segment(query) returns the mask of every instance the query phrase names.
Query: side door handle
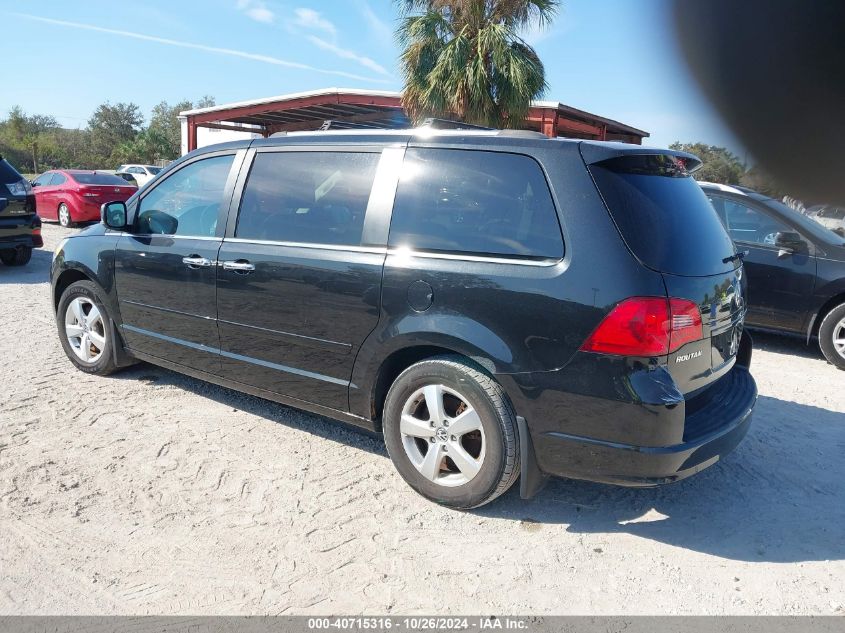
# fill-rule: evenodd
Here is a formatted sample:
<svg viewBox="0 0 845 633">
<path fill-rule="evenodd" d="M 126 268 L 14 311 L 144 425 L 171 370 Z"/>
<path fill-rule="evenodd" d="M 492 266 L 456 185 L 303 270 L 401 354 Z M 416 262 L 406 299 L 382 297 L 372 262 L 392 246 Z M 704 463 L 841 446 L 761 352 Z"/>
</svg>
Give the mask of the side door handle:
<svg viewBox="0 0 845 633">
<path fill-rule="evenodd" d="M 240 274 L 249 274 L 255 270 L 255 266 L 246 260 L 230 260 L 222 262 L 222 266 L 224 270 L 234 271 Z"/>
<path fill-rule="evenodd" d="M 214 263 L 213 261 L 207 258 L 196 255 L 190 255 L 182 258 L 182 262 L 190 268 L 194 269 L 203 268 L 210 268 Z"/>
</svg>

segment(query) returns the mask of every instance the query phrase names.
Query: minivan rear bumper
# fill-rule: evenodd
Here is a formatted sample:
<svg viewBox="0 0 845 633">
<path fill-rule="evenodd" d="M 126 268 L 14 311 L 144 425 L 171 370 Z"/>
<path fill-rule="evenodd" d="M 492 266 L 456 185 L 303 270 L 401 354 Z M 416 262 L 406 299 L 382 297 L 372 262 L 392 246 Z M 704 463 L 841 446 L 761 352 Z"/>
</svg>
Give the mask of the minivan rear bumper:
<svg viewBox="0 0 845 633">
<path fill-rule="evenodd" d="M 19 247 L 32 248 L 37 248 L 43 246 L 43 239 L 40 233 L 35 230 L 41 228 L 41 220 L 37 215 L 32 214 L 4 217 L 0 217 L 0 249 L 6 250 Z"/>
<path fill-rule="evenodd" d="M 546 474 L 637 487 L 645 487 L 674 482 L 694 474 L 712 465 L 733 450 L 743 438 L 749 429 L 757 394 L 756 383 L 746 367 L 736 366 L 710 389 L 703 402 L 694 399 L 687 404 L 682 443 L 666 446 L 641 446 L 577 436 L 555 431 L 543 432 L 532 437 L 538 468 Z"/>
</svg>

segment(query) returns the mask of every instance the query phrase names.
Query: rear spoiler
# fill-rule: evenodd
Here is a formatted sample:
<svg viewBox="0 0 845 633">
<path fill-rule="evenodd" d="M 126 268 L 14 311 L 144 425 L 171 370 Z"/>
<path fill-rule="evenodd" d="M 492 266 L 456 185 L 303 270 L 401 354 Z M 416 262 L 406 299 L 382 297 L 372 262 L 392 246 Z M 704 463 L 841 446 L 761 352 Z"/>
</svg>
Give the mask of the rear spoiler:
<svg viewBox="0 0 845 633">
<path fill-rule="evenodd" d="M 615 159 L 627 157 L 641 157 L 656 156 L 671 157 L 677 161 L 687 173 L 693 173 L 701 167 L 702 161 L 696 155 L 676 150 L 653 148 L 621 143 L 600 143 L 584 141 L 579 144 L 582 157 L 587 165 L 591 165 Z"/>
</svg>

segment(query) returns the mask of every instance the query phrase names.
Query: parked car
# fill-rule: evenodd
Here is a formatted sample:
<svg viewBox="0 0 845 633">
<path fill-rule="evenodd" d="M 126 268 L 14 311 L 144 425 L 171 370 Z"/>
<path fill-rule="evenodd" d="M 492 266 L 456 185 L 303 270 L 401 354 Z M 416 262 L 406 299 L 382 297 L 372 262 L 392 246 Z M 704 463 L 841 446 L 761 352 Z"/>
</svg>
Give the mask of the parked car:
<svg viewBox="0 0 845 633">
<path fill-rule="evenodd" d="M 757 391 L 749 370 L 752 343 L 743 328 L 745 284 L 741 260 L 703 193 L 684 169 L 700 163 L 691 155 L 630 145 L 556 140 L 520 132 L 397 132 L 292 134 L 201 148 L 177 161 L 128 202 L 103 205 L 104 222 L 64 241 L 56 252 L 51 275 L 59 337 L 69 360 L 81 371 L 102 376 L 138 359 L 382 433 L 390 456 L 409 486 L 433 501 L 456 508 L 476 508 L 506 491 L 521 474 L 521 495 L 530 497 L 548 474 L 641 487 L 676 481 L 713 464 L 736 446 L 749 427 Z"/>
<path fill-rule="evenodd" d="M 808 342 L 815 336 L 826 359 L 840 369 L 845 369 L 845 239 L 837 234 L 780 202 L 748 189 L 702 182 L 703 188 L 729 233 L 740 249 L 746 252 L 744 259 L 749 286 L 747 325 L 756 328 L 800 336 Z"/>
<path fill-rule="evenodd" d="M 830 205 L 817 205 L 807 210 L 807 216 L 845 238 L 845 207 Z"/>
<path fill-rule="evenodd" d="M 133 186 L 115 175 L 87 170 L 52 170 L 44 173 L 31 183 L 35 194 L 38 214 L 45 220 L 56 220 L 65 228 L 81 222 L 95 221 L 100 219 L 100 207 L 103 202 L 124 201 L 137 191 L 137 187 Z"/>
<path fill-rule="evenodd" d="M 117 174 L 123 174 L 125 173 L 131 175 L 139 187 L 144 185 L 151 180 L 161 171 L 161 167 L 150 165 L 121 165 L 116 171 Z"/>
<path fill-rule="evenodd" d="M 33 248 L 44 246 L 41 234 L 41 221 L 35 211 L 35 202 L 30 183 L 6 160 L 0 154 L 0 261 L 9 266 L 22 266 L 30 261 Z"/>
<path fill-rule="evenodd" d="M 138 182 L 137 181 L 132 174 L 125 172 L 115 172 L 115 175 L 119 177 L 129 183 L 133 185 L 138 186 Z"/>
</svg>

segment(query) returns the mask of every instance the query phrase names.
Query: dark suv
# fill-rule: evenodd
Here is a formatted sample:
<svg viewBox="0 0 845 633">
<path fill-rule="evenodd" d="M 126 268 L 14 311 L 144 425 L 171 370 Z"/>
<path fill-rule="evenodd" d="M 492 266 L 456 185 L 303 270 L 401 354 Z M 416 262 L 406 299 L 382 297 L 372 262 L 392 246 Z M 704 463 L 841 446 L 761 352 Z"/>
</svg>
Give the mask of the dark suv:
<svg viewBox="0 0 845 633">
<path fill-rule="evenodd" d="M 459 509 L 480 506 L 506 491 L 520 475 L 522 496 L 531 496 L 548 474 L 642 487 L 675 481 L 713 464 L 737 445 L 749 427 L 757 389 L 749 371 L 752 344 L 743 330 L 745 282 L 741 259 L 701 190 L 687 173 L 699 161 L 690 155 L 629 145 L 557 140 L 522 132 L 404 132 L 394 133 L 309 133 L 207 147 L 185 156 L 125 203 L 104 204 L 103 221 L 60 244 L 52 268 L 53 297 L 61 342 L 70 360 L 82 371 L 103 375 L 138 359 L 379 432 L 398 471 L 413 488 L 430 499 Z"/>
<path fill-rule="evenodd" d="M 11 164 L 0 155 L 0 261 L 9 266 L 22 266 L 30 261 L 33 248 L 44 246 L 41 234 L 41 220 L 36 214 L 36 204 L 30 183 L 18 173 Z"/>
<path fill-rule="evenodd" d="M 845 238 L 778 201 L 746 188 L 708 183 L 700 183 L 729 233 L 744 253 L 744 261 L 750 287 L 747 322 L 749 327 L 800 336 L 808 342 L 815 336 L 826 359 L 840 369 L 845 370 Z"/>
</svg>

